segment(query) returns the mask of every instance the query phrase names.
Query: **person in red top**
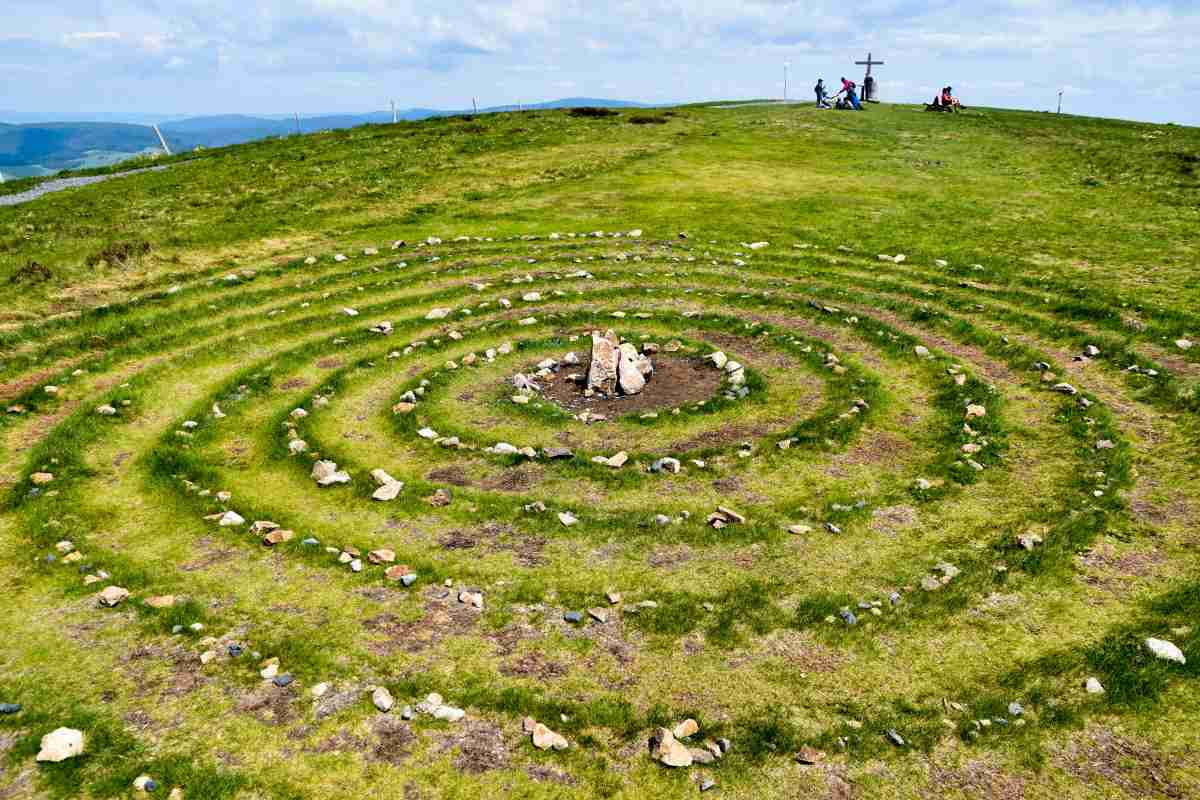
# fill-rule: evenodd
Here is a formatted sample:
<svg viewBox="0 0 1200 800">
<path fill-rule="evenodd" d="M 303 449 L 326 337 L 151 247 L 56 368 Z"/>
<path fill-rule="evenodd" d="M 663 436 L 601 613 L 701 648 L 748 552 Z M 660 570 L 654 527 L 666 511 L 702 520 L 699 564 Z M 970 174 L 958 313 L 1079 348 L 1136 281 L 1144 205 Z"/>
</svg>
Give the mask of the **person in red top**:
<svg viewBox="0 0 1200 800">
<path fill-rule="evenodd" d="M 952 87 L 948 86 L 943 89 L 941 97 L 941 105 L 946 108 L 952 108 L 956 110 L 961 109 L 961 104 L 959 100 L 952 95 Z"/>
</svg>

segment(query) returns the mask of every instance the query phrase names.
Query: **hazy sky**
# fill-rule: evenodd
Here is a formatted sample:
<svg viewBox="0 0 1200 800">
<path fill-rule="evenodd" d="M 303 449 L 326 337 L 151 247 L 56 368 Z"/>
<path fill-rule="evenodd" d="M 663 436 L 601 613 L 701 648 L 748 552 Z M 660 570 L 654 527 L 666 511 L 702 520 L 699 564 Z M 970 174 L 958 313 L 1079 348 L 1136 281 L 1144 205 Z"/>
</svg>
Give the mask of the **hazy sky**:
<svg viewBox="0 0 1200 800">
<path fill-rule="evenodd" d="M 562 0 L 127 0 L 6 0 L 0 39 L 0 108 L 27 111 L 206 113 L 265 113 L 376 110 L 393 100 L 403 107 L 464 108 L 476 97 L 481 106 L 585 96 L 658 102 L 782 96 L 784 63 L 790 61 L 791 95 L 809 96 L 816 76 L 833 83 L 843 74 L 861 81 L 861 69 L 851 63 L 871 50 L 888 63 L 877 71 L 883 99 L 910 102 L 926 99 L 947 82 L 969 104 L 1052 109 L 1059 89 L 1065 89 L 1064 111 L 1200 125 L 1200 2 L 1193 0 L 1126 2 L 1020 0 L 959 3 L 892 0 L 789 2 L 785 0 L 639 0 L 635 2 Z"/>
</svg>

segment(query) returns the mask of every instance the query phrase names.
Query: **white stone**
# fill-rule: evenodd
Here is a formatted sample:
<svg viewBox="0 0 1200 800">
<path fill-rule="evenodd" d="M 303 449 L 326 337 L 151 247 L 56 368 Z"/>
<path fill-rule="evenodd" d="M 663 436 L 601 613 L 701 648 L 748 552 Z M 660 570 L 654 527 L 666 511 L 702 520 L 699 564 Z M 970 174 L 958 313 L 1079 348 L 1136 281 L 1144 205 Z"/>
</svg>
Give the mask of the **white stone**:
<svg viewBox="0 0 1200 800">
<path fill-rule="evenodd" d="M 391 710 L 394 704 L 394 699 L 386 687 L 377 687 L 372 694 L 372 702 L 379 711 L 386 713 Z"/>
<path fill-rule="evenodd" d="M 1186 658 L 1180 649 L 1174 644 L 1165 640 L 1150 637 L 1145 640 L 1145 644 L 1152 654 L 1158 658 L 1180 664 L 1186 664 Z"/>
<path fill-rule="evenodd" d="M 40 743 L 40 749 L 36 757 L 36 762 L 49 762 L 56 763 L 80 755 L 84 752 L 84 738 L 82 732 L 75 729 L 61 727 L 43 736 Z"/>
<path fill-rule="evenodd" d="M 427 314 L 425 318 L 427 320 L 438 320 L 446 318 L 452 313 L 452 309 L 444 308 L 432 308 Z"/>
<path fill-rule="evenodd" d="M 391 501 L 397 498 L 404 487 L 404 483 L 399 481 L 394 481 L 384 484 L 378 487 L 372 495 L 372 498 L 377 501 Z"/>
<path fill-rule="evenodd" d="M 233 511 L 227 511 L 218 519 L 218 525 L 222 527 L 230 527 L 243 525 L 245 523 L 245 519 L 240 515 Z"/>
</svg>

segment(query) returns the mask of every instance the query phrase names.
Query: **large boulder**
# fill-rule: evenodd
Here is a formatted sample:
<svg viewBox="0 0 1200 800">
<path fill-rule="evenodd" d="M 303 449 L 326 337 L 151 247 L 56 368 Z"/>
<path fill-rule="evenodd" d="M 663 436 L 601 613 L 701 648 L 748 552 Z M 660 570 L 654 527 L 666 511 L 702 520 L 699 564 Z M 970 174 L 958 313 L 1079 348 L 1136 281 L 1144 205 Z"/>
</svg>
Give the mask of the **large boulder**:
<svg viewBox="0 0 1200 800">
<path fill-rule="evenodd" d="M 619 360 L 619 340 L 614 331 L 610 330 L 602 335 L 597 331 L 592 332 L 592 345 L 591 362 L 588 375 L 588 388 L 596 392 L 611 396 L 616 394 Z"/>
</svg>

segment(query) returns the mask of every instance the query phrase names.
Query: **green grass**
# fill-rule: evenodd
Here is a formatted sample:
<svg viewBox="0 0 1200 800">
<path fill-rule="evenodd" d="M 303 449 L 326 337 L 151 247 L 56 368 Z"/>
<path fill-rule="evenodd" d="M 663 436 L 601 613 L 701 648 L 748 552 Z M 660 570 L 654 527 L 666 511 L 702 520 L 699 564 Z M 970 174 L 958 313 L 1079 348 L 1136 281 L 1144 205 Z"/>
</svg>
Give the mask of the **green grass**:
<svg viewBox="0 0 1200 800">
<path fill-rule="evenodd" d="M 1175 339 L 1198 339 L 1196 130 L 984 109 L 952 117 L 885 105 L 856 116 L 771 105 L 692 106 L 649 113 L 534 112 L 378 126 L 205 151 L 162 161 L 171 167 L 0 210 L 0 398 L 15 411 L 0 417 L 0 585 L 6 586 L 0 702 L 21 702 L 22 713 L 0 718 L 0 752 L 11 797 L 125 797 L 141 773 L 190 797 L 499 796 L 635 798 L 686 795 L 707 775 L 730 797 L 836 796 L 851 784 L 857 797 L 998 796 L 1018 781 L 1026 798 L 1108 798 L 1153 779 L 1183 797 L 1200 791 L 1192 722 L 1200 707 L 1194 524 L 1200 504 L 1200 348 L 1177 348 Z M 505 379 L 545 357 L 586 350 L 594 328 L 612 328 L 632 342 L 679 340 L 690 357 L 720 349 L 746 365 L 749 393 L 586 426 L 544 399 L 515 405 Z M 670 771 L 645 755 L 648 735 L 690 716 L 733 749 L 715 765 Z M 434 691 L 468 712 L 464 723 L 383 720 L 366 691 L 383 684 L 403 707 Z M 32 762 L 42 733 L 63 724 L 86 731 L 87 755 L 59 766 Z M 337 559 L 343 550 L 389 548 L 419 579 L 404 588 L 369 562 L 356 574 Z M 526 714 L 568 737 L 569 751 L 537 752 L 519 730 Z M 482 452 L 497 441 L 574 450 L 562 463 Z M 308 473 L 319 456 L 350 472 L 352 485 L 317 489 Z M 323 681 L 353 701 L 319 722 L 310 690 Z M 247 530 L 253 520 L 273 520 L 297 535 L 271 548 Z M 406 483 L 395 502 L 371 501 L 375 467 Z M 1156 661 L 1143 646 L 1147 635 L 1175 641 L 1188 664 Z M 97 608 L 94 591 L 113 582 L 132 592 L 118 609 Z M 287 691 L 260 680 L 267 657 L 296 679 Z M 448 449 L 415 435 L 425 425 L 478 449 Z M 827 767 L 806 769 L 792 759 L 801 746 L 825 751 Z M 747 518 L 718 530 L 706 518 L 720 504 Z M 515 352 L 467 365 L 463 357 L 504 342 Z M 220 528 L 205 516 L 236 509 L 248 525 Z M 425 388 L 412 414 L 391 413 L 400 395 Z M 667 454 L 684 462 L 679 475 L 645 469 Z M 632 458 L 617 470 L 590 461 L 621 449 Z M 466 586 L 484 592 L 481 612 L 456 601 Z M 945 585 L 925 589 L 943 561 L 959 570 Z M 55 545 L 66 539 L 84 556 L 69 564 Z M 1087 676 L 1101 680 L 1105 695 L 1084 693 Z M 289 428 L 309 450 L 289 455 Z M 366 330 L 386 318 L 392 335 Z M 146 600 L 174 594 L 170 609 Z"/>
</svg>

